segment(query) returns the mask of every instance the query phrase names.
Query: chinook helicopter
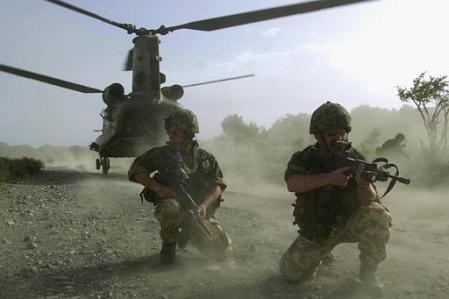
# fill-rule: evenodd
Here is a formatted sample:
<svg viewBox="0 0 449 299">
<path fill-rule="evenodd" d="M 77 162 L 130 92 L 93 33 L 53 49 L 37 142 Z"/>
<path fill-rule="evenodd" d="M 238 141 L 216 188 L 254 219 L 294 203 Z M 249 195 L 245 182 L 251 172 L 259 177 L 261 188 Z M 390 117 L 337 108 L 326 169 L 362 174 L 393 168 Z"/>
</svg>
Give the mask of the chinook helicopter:
<svg viewBox="0 0 449 299">
<path fill-rule="evenodd" d="M 179 109 L 178 100 L 184 95 L 184 88 L 198 85 L 207 84 L 250 77 L 255 75 L 252 74 L 186 85 L 161 86 L 166 80 L 166 76 L 160 72 L 159 35 L 165 35 L 174 31 L 182 29 L 205 31 L 211 31 L 292 15 L 345 5 L 369 1 L 373 0 L 322 0 L 306 2 L 213 18 L 167 27 L 162 25 L 157 29 L 138 28 L 132 24 L 119 23 L 68 3 L 58 0 L 44 0 L 51 3 L 104 22 L 124 30 L 129 34 L 137 35 L 133 40 L 134 47 L 129 51 L 125 64 L 125 71 L 132 71 L 132 89 L 129 94 L 125 94 L 125 88 L 119 83 L 113 83 L 103 90 L 75 83 L 17 68 L 0 64 L 0 70 L 5 72 L 83 93 L 101 93 L 106 107 L 100 114 L 103 121 L 101 134 L 88 148 L 99 153 L 99 157 L 96 161 L 96 169 L 102 169 L 103 174 L 107 174 L 110 168 L 110 158 L 135 157 L 152 147 L 161 144 L 165 138 L 164 119 L 175 109 Z"/>
</svg>

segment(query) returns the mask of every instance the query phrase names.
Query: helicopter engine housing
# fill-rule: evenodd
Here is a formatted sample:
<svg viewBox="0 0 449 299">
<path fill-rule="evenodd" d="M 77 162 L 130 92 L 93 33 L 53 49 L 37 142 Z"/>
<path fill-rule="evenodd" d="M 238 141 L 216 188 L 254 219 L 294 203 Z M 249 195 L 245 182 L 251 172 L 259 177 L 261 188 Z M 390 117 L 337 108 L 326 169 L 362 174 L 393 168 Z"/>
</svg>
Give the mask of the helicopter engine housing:
<svg viewBox="0 0 449 299">
<path fill-rule="evenodd" d="M 182 86 L 177 84 L 175 84 L 175 85 L 163 87 L 161 88 L 161 92 L 163 96 L 171 100 L 176 101 L 182 97 L 184 93 L 184 90 Z"/>
<path fill-rule="evenodd" d="M 124 88 L 121 84 L 117 83 L 114 83 L 104 89 L 102 97 L 105 104 L 108 106 L 112 105 L 122 99 L 123 99 L 124 93 Z"/>
</svg>

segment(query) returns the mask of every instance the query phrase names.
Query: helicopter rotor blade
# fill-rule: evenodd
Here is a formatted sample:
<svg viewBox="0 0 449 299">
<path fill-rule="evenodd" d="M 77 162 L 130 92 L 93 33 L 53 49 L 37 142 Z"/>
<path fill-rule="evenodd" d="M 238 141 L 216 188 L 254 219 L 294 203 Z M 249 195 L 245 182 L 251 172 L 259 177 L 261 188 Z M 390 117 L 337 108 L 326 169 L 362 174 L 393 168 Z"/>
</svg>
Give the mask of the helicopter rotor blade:
<svg viewBox="0 0 449 299">
<path fill-rule="evenodd" d="M 73 90 L 84 93 L 102 93 L 103 91 L 98 89 L 82 85 L 67 81 L 48 76 L 32 72 L 17 68 L 8 66 L 6 65 L 0 64 L 0 71 L 2 71 L 23 77 L 39 81 L 46 83 L 64 88 Z"/>
<path fill-rule="evenodd" d="M 137 33 L 138 30 L 137 30 L 135 25 L 130 24 L 120 23 L 114 21 L 103 17 L 91 12 L 68 3 L 58 0 L 44 0 L 46 1 L 77 12 L 96 19 L 117 27 L 127 30 L 128 33 Z"/>
<path fill-rule="evenodd" d="M 137 28 L 134 24 L 119 23 L 60 0 L 44 0 L 46 1 L 77 12 L 96 19 L 125 30 L 130 34 L 134 33 L 138 35 L 155 34 L 160 34 L 164 35 L 179 29 L 187 29 L 203 31 L 210 31 L 267 20 L 287 16 L 315 11 L 330 8 L 375 0 L 318 0 L 271 8 L 230 15 L 191 22 L 175 26 L 167 27 L 163 25 L 159 28 L 155 30 L 151 30 L 144 28 Z"/>
<path fill-rule="evenodd" d="M 213 18 L 191 22 L 180 25 L 169 27 L 162 26 L 160 29 L 156 30 L 157 33 L 165 34 L 172 31 L 180 29 L 187 29 L 205 31 L 211 31 L 236 26 L 262 21 L 286 16 L 316 11 L 318 10 L 363 2 L 372 1 L 374 0 L 319 0 L 317 1 L 312 1 L 277 7 L 253 11 L 231 15 Z"/>
<path fill-rule="evenodd" d="M 234 80 L 246 78 L 255 76 L 255 74 L 245 74 L 247 75 L 243 75 L 234 77 L 225 78 L 216 80 L 208 81 L 197 83 L 185 85 L 182 85 L 183 88 L 185 88 L 202 85 L 218 83 L 220 82 Z"/>
</svg>

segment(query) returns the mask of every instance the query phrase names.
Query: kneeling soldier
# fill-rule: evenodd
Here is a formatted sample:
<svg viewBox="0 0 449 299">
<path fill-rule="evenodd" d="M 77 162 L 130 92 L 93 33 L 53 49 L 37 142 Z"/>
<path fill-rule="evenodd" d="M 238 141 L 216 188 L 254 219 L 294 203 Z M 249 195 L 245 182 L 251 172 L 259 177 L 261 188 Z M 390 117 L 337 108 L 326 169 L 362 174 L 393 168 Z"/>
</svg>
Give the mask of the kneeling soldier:
<svg viewBox="0 0 449 299">
<path fill-rule="evenodd" d="M 351 129 L 350 116 L 346 109 L 336 103 L 327 102 L 313 112 L 310 125 L 310 132 L 316 138 L 317 143 L 295 153 L 288 164 L 285 176 L 288 191 L 295 192 L 297 198 L 294 211 L 295 222 L 299 227 L 299 235 L 284 254 L 280 262 L 281 272 L 286 280 L 294 282 L 302 282 L 315 276 L 320 265 L 338 243 L 357 242 L 360 253 L 360 280 L 362 284 L 382 293 L 382 284 L 376 275 L 377 265 L 386 258 L 386 245 L 390 236 L 391 218 L 389 212 L 380 202 L 374 184 L 364 180 L 362 174 L 364 167 L 358 168 L 355 176 L 351 177 L 347 172 L 350 167 L 341 167 L 333 168 L 335 158 L 345 147 L 344 154 L 351 158 L 364 159 L 363 155 L 353 148 L 346 138 Z"/>
<path fill-rule="evenodd" d="M 214 212 L 220 205 L 222 193 L 226 187 L 221 170 L 213 155 L 200 148 L 198 143 L 194 138 L 199 129 L 197 118 L 190 110 L 176 109 L 165 121 L 165 126 L 169 139 L 167 145 L 153 148 L 135 159 L 128 174 L 130 180 L 146 186 L 145 198 L 155 204 L 155 215 L 161 227 L 160 236 L 162 240 L 161 263 L 172 263 L 175 257 L 176 243 L 181 248 L 185 247 L 189 241 L 203 253 L 210 257 L 221 259 L 232 253 L 231 240 L 223 228 L 214 218 Z M 150 175 L 156 171 L 162 172 L 172 169 L 175 161 L 179 171 L 185 176 L 182 181 L 182 192 L 193 199 L 196 211 L 192 211 L 199 218 L 200 228 L 197 221 L 192 221 L 192 213 L 183 203 L 179 189 L 174 187 L 180 181 L 174 182 L 174 180 L 164 181 Z"/>
</svg>

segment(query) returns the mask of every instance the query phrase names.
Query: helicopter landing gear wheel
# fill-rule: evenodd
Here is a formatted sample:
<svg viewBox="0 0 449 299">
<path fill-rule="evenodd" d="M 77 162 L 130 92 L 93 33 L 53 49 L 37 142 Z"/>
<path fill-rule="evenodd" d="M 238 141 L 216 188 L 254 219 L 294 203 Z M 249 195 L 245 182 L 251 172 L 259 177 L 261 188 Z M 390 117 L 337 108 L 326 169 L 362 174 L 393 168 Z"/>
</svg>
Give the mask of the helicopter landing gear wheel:
<svg viewBox="0 0 449 299">
<path fill-rule="evenodd" d="M 99 170 L 101 166 L 101 163 L 100 159 L 96 159 L 96 169 Z"/>
<path fill-rule="evenodd" d="M 107 175 L 110 168 L 110 162 L 109 158 L 101 157 L 100 160 L 100 164 L 102 168 L 102 173 L 105 175 Z"/>
</svg>

